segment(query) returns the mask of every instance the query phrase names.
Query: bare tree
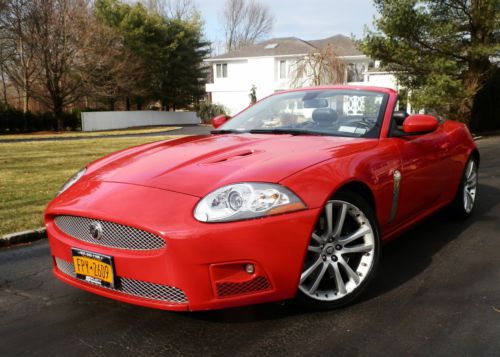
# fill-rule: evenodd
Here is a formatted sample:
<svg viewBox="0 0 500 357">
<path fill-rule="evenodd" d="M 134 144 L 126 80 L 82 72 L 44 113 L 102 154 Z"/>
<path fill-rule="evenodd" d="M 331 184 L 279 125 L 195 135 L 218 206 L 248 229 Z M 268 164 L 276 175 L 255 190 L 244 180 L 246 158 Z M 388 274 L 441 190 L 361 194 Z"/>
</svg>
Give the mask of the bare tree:
<svg viewBox="0 0 500 357">
<path fill-rule="evenodd" d="M 227 0 L 224 7 L 223 13 L 223 17 L 226 45 L 226 50 L 231 51 L 255 43 L 270 33 L 273 27 L 275 19 L 268 6 L 261 3 L 255 0 Z"/>
<path fill-rule="evenodd" d="M 85 95 L 93 97 L 101 100 L 114 101 L 118 98 L 125 98 L 128 104 L 129 98 L 145 94 L 140 85 L 142 77 L 144 78 L 145 67 L 141 61 L 124 47 L 124 39 L 117 30 L 105 26 L 94 20 L 90 24 L 93 30 L 90 35 L 84 38 L 82 45 L 82 51 L 78 67 L 82 82 L 82 86 L 85 90 Z"/>
<path fill-rule="evenodd" d="M 32 91 L 38 69 L 35 56 L 34 39 L 33 34 L 36 12 L 32 1 L 26 0 L 9 0 L 5 3 L 5 7 L 1 17 L 0 24 L 2 31 L 2 42 L 1 56 L 3 60 L 1 66 L 4 91 L 4 99 L 6 99 L 6 81 L 5 74 L 13 82 L 22 94 L 22 110 L 26 113 L 29 109 L 29 103 L 32 96 Z"/>
<path fill-rule="evenodd" d="M 10 44 L 6 35 L 6 30 L 3 24 L 3 17 L 4 13 L 0 12 L 0 15 L 2 19 L 0 23 L 0 73 L 2 84 L 2 88 L 3 102 L 5 106 L 8 106 L 7 89 L 7 64 L 10 57 L 11 51 Z M 3 8 L 0 10 L 3 11 Z"/>
<path fill-rule="evenodd" d="M 6 28 L 4 22 L 5 16 L 7 15 L 6 8 L 6 1 L 0 0 L 0 74 L 2 82 L 2 87 L 3 101 L 5 105 L 8 105 L 7 95 L 6 76 L 6 64 L 8 57 L 9 52 L 8 49 L 8 43 L 6 37 Z"/>
<path fill-rule="evenodd" d="M 324 49 L 317 52 L 312 52 L 300 59 L 293 65 L 291 75 L 292 79 L 291 82 L 294 87 L 314 86 L 334 84 L 342 84 L 346 82 L 347 78 L 347 65 L 341 60 L 338 57 L 330 45 L 327 45 Z"/>
<path fill-rule="evenodd" d="M 190 21 L 200 17 L 198 8 L 193 0 L 164 0 L 163 2 L 162 11 L 164 16 L 171 19 L 177 19 L 181 20 Z"/>
<path fill-rule="evenodd" d="M 191 21 L 200 17 L 198 8 L 194 0 L 146 0 L 145 5 L 149 11 L 157 13 L 162 16 L 169 19 L 175 19 L 187 21 Z"/>
<path fill-rule="evenodd" d="M 4 43 L 0 43 L 0 73 L 2 84 L 2 90 L 3 102 L 5 106 L 8 106 L 7 88 L 6 69 L 7 71 L 6 65 L 5 52 L 5 48 Z"/>
<path fill-rule="evenodd" d="M 49 106 L 58 120 L 58 130 L 63 129 L 62 113 L 65 107 L 74 103 L 80 99 L 82 94 L 81 78 L 77 69 L 82 59 L 82 44 L 90 32 L 88 26 L 88 21 L 91 16 L 86 0 L 30 0 L 36 7 L 37 14 L 33 33 L 35 53 L 41 69 L 39 80 L 41 85 L 36 95 L 37 99 Z"/>
</svg>

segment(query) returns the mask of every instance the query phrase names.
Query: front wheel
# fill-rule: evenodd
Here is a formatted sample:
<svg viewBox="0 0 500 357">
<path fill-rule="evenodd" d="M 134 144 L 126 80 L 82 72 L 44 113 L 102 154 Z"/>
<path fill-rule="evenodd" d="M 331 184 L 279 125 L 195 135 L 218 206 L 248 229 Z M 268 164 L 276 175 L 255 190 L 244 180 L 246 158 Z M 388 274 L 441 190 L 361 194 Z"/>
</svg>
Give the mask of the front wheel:
<svg viewBox="0 0 500 357">
<path fill-rule="evenodd" d="M 374 275 L 378 261 L 380 246 L 379 235 L 375 218 L 372 208 L 358 195 L 348 192 L 338 192 L 325 206 L 316 224 L 310 240 L 300 279 L 297 300 L 307 307 L 318 309 L 330 309 L 342 306 L 350 302 L 362 292 Z"/>
</svg>

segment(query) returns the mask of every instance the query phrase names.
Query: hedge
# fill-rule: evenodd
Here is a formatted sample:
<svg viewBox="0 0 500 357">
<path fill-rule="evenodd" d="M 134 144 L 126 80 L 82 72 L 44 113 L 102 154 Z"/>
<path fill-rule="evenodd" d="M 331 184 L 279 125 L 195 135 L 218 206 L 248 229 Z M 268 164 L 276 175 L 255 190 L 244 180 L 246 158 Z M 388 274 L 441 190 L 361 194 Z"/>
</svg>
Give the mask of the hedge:
<svg viewBox="0 0 500 357">
<path fill-rule="evenodd" d="M 21 111 L 14 109 L 2 109 L 0 112 L 0 133 L 22 133 L 38 131 L 52 131 L 57 130 L 57 120 L 52 113 L 24 113 Z M 81 119 L 79 111 L 72 113 L 63 113 L 63 126 L 65 130 L 81 130 Z"/>
</svg>

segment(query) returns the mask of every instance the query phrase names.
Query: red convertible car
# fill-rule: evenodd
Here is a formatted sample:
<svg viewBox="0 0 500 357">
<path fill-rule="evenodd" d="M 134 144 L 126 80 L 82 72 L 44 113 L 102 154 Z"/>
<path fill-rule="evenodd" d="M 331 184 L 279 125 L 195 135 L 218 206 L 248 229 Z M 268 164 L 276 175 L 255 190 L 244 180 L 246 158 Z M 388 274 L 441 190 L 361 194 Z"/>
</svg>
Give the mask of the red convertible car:
<svg viewBox="0 0 500 357">
<path fill-rule="evenodd" d="M 457 215 L 464 218 L 470 215 L 476 199 L 479 153 L 466 125 L 426 115 L 410 115 L 399 109 L 398 93 L 388 88 L 333 86 L 286 91 L 269 96 L 230 119 L 221 116 L 212 120 L 216 129 L 211 134 L 150 143 L 120 151 L 89 164 L 66 183 L 46 210 L 45 219 L 53 260 L 53 272 L 63 282 L 99 295 L 129 303 L 167 310 L 193 310 L 214 309 L 295 298 L 300 303 L 316 309 L 336 308 L 352 301 L 368 286 L 376 271 L 382 244 L 443 207 L 450 206 Z"/>
</svg>

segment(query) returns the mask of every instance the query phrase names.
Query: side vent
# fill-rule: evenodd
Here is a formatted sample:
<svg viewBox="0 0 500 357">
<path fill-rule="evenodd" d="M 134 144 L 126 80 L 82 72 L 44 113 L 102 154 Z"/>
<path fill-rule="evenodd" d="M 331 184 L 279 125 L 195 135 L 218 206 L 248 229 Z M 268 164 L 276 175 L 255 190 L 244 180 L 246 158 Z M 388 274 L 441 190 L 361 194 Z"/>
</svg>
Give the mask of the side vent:
<svg viewBox="0 0 500 357">
<path fill-rule="evenodd" d="M 270 289 L 271 287 L 268 280 L 265 276 L 257 276 L 251 280 L 244 282 L 221 282 L 216 284 L 217 294 L 219 298 L 229 297 L 263 291 Z"/>
</svg>

